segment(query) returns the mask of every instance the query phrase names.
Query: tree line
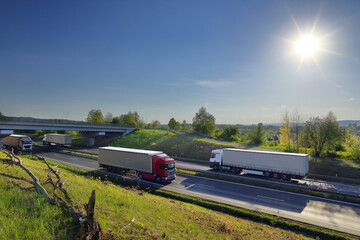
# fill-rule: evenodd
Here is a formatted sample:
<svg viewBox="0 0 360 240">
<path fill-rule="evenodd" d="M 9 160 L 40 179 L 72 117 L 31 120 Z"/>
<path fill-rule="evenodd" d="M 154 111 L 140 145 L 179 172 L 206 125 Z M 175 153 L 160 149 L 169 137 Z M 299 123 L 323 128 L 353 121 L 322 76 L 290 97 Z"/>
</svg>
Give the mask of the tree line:
<svg viewBox="0 0 360 240">
<path fill-rule="evenodd" d="M 313 116 L 304 122 L 298 112 L 294 112 L 292 116 L 287 112 L 283 115 L 282 122 L 282 126 L 278 128 L 269 129 L 261 123 L 252 126 L 244 133 L 240 132 L 239 126 L 228 126 L 222 129 L 216 127 L 214 115 L 208 112 L 205 107 L 201 107 L 195 114 L 190 125 L 184 119 L 181 123 L 172 117 L 167 124 L 168 129 L 190 130 L 208 135 L 217 139 L 255 145 L 260 145 L 290 152 L 303 152 L 308 153 L 309 149 L 311 154 L 317 157 L 322 156 L 337 157 L 336 153 L 341 151 L 343 157 L 355 160 L 360 160 L 360 139 L 354 127 L 350 127 L 341 129 L 334 113 L 330 111 L 325 117 Z M 92 109 L 88 114 L 87 121 L 97 123 L 109 123 L 131 125 L 144 128 L 161 128 L 159 120 L 155 120 L 147 124 L 142 120 L 136 111 L 123 114 L 114 117 L 110 112 L 103 117 L 101 110 L 96 110 Z"/>
</svg>

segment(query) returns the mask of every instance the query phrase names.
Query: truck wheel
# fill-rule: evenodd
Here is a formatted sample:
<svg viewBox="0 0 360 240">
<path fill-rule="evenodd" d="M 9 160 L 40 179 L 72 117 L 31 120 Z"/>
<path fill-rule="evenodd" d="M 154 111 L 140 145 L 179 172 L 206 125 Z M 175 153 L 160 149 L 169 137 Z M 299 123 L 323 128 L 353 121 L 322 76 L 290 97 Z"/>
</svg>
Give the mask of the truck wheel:
<svg viewBox="0 0 360 240">
<path fill-rule="evenodd" d="M 264 175 L 264 176 L 268 178 L 269 176 L 270 178 L 270 173 L 269 172 L 265 172 Z"/>
<path fill-rule="evenodd" d="M 219 171 L 220 170 L 219 165 L 215 165 L 214 168 L 215 171 Z"/>
<path fill-rule="evenodd" d="M 161 183 L 161 179 L 158 175 L 156 178 L 156 182 Z"/>
<path fill-rule="evenodd" d="M 279 178 L 279 177 L 278 173 L 273 173 L 273 178 L 275 179 Z"/>
<path fill-rule="evenodd" d="M 287 180 L 288 178 L 288 176 L 284 174 L 281 176 L 282 181 L 283 180 Z"/>
</svg>

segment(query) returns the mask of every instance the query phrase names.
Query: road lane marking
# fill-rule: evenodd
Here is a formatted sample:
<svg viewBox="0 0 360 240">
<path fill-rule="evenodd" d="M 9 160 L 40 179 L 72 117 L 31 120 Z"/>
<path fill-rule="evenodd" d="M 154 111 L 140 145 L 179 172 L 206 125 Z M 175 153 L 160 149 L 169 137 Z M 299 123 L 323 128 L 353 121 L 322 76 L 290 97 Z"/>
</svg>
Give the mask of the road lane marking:
<svg viewBox="0 0 360 240">
<path fill-rule="evenodd" d="M 259 197 L 271 200 L 284 202 L 284 200 L 283 199 L 279 199 L 265 196 L 259 195 L 256 196 Z"/>
<path fill-rule="evenodd" d="M 319 197 L 310 195 L 300 194 L 301 193 L 288 192 L 281 190 L 274 189 L 245 184 L 233 182 L 222 180 L 210 178 L 203 177 L 191 175 L 182 174 L 180 173 L 176 173 L 180 176 L 185 176 L 188 178 L 194 178 L 207 179 L 211 181 L 217 182 L 221 182 L 226 183 L 232 185 L 239 185 L 244 186 L 250 188 L 254 188 L 261 189 L 263 190 L 276 192 L 283 193 L 291 195 L 295 195 L 305 197 L 309 200 L 318 199 L 326 202 L 333 203 L 339 203 L 343 205 L 349 205 L 356 206 L 358 209 L 360 206 L 360 204 L 348 202 L 343 202 L 343 201 L 326 198 Z"/>
</svg>

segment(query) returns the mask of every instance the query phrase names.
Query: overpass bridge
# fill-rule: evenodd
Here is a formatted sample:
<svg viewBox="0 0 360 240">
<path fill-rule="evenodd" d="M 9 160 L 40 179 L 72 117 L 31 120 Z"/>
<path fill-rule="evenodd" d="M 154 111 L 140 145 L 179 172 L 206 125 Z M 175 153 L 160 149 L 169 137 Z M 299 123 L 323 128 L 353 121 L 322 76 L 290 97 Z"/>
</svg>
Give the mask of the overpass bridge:
<svg viewBox="0 0 360 240">
<path fill-rule="evenodd" d="M 15 129 L 16 130 L 51 130 L 72 131 L 76 131 L 82 136 L 87 138 L 89 146 L 93 146 L 95 142 L 95 136 L 102 136 L 112 134 L 117 134 L 123 136 L 135 130 L 137 128 L 134 126 L 123 125 L 113 124 L 104 124 L 92 123 L 80 121 L 67 120 L 55 119 L 38 119 L 34 118 L 14 117 L 7 117 L 0 119 L 0 138 L 13 133 Z"/>
</svg>

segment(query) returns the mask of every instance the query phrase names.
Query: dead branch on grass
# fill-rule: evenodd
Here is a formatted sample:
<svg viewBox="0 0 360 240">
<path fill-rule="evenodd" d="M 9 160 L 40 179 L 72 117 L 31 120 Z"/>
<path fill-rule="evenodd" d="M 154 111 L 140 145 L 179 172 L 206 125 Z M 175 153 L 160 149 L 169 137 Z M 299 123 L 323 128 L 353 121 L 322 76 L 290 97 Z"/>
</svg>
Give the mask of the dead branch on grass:
<svg viewBox="0 0 360 240">
<path fill-rule="evenodd" d="M 27 179 L 23 177 L 19 177 L 10 175 L 5 173 L 0 173 L 0 177 L 1 176 L 29 183 L 34 186 L 29 188 L 21 186 L 21 184 L 10 181 L 13 184 L 23 190 L 29 190 L 34 188 L 52 204 L 55 205 L 59 204 L 62 207 L 67 210 L 70 215 L 77 221 L 84 226 L 85 224 L 85 232 L 77 236 L 82 239 L 86 238 L 87 239 L 98 240 L 102 239 L 103 233 L 100 226 L 95 217 L 95 190 L 93 190 L 88 204 L 85 205 L 87 215 L 85 215 L 81 212 L 75 209 L 62 198 L 54 193 L 55 197 L 50 196 L 45 189 L 41 184 L 38 179 L 28 168 L 24 166 L 21 160 L 12 152 L 4 151 L 8 158 L 9 159 L 1 159 L 1 163 L 10 165 L 14 165 L 18 166 L 23 170 L 30 176 L 32 180 Z M 65 181 L 62 181 L 58 171 L 57 171 L 47 163 L 46 158 L 41 158 L 46 164 L 49 170 L 56 176 L 57 180 L 55 183 L 48 173 L 48 182 L 53 185 L 55 191 L 58 188 L 64 195 L 68 202 L 72 202 L 70 197 L 67 191 L 63 187 Z"/>
</svg>

